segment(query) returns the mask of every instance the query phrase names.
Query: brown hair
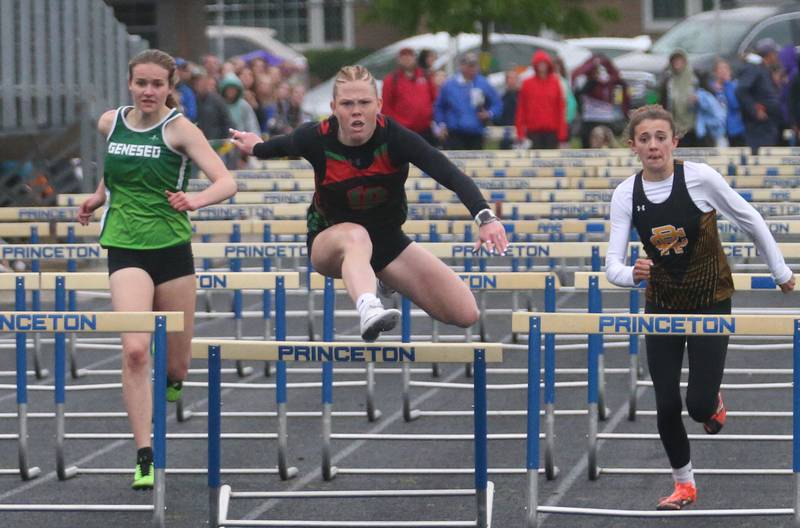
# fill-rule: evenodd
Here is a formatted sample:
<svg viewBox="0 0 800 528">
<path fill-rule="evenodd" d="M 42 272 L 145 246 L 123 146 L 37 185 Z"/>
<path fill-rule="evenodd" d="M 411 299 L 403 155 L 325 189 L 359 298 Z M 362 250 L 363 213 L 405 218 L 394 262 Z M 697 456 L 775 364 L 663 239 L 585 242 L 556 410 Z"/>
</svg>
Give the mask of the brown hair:
<svg viewBox="0 0 800 528">
<path fill-rule="evenodd" d="M 128 63 L 129 81 L 132 80 L 133 67 L 142 64 L 155 64 L 167 70 L 169 87 L 173 89 L 177 82 L 176 63 L 174 58 L 165 52 L 157 49 L 147 49 L 134 56 Z M 167 95 L 166 106 L 170 108 L 176 108 L 178 105 L 171 93 Z"/>
<path fill-rule="evenodd" d="M 368 69 L 360 65 L 343 66 L 337 74 L 334 81 L 333 93 L 333 97 L 335 100 L 337 93 L 337 88 L 339 84 L 356 81 L 364 81 L 369 82 L 375 91 L 376 97 L 378 96 L 376 81 Z"/>
<path fill-rule="evenodd" d="M 630 119 L 624 134 L 629 140 L 633 141 L 636 127 L 644 120 L 663 120 L 669 123 L 673 136 L 680 137 L 673 118 L 672 114 L 661 106 L 657 104 L 643 106 L 638 108 L 630 114 Z"/>
</svg>

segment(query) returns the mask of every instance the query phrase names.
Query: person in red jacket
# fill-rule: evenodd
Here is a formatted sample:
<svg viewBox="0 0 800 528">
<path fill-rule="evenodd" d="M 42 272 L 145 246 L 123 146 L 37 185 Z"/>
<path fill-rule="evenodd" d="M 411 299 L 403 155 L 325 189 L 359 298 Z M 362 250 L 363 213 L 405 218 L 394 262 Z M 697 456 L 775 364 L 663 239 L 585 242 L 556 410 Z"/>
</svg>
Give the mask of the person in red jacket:
<svg viewBox="0 0 800 528">
<path fill-rule="evenodd" d="M 382 113 L 393 118 L 405 127 L 419 134 L 430 144 L 435 145 L 437 141 L 431 131 L 431 125 L 433 117 L 433 106 L 437 93 L 436 88 L 429 75 L 422 69 L 417 66 L 414 50 L 406 47 L 400 50 L 397 58 L 398 68 L 394 71 L 386 75 L 383 82 L 382 93 L 383 106 Z"/>
<path fill-rule="evenodd" d="M 565 98 L 559 78 L 555 73 L 552 61 L 548 53 L 542 50 L 538 50 L 533 54 L 532 63 L 535 74 L 524 81 L 518 97 L 515 124 L 519 141 L 530 140 L 533 148 L 544 148 L 553 149 L 558 148 L 559 141 L 566 141 L 567 137 L 566 107 Z"/>
</svg>

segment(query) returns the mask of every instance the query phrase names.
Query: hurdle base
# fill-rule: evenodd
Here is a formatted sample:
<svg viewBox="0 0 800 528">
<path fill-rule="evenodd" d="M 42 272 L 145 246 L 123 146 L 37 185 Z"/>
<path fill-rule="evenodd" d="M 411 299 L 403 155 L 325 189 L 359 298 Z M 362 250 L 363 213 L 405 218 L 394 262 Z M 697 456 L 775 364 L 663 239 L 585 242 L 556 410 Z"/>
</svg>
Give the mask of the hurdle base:
<svg viewBox="0 0 800 528">
<path fill-rule="evenodd" d="M 181 398 L 176 402 L 176 420 L 180 423 L 186 422 L 191 418 L 193 414 L 191 409 L 186 408 L 183 403 L 183 399 Z"/>
<path fill-rule="evenodd" d="M 289 466 L 291 467 L 286 468 L 285 472 L 278 471 L 280 478 L 285 481 L 293 478 L 297 476 L 299 472 L 298 468 L 294 466 Z"/>
<path fill-rule="evenodd" d="M 404 412 L 404 421 L 408 422 L 413 421 L 421 417 L 422 415 L 419 409 L 411 409 L 407 411 L 409 412 Z"/>
<path fill-rule="evenodd" d="M 486 495 L 487 505 L 486 503 L 487 524 L 487 528 L 491 528 L 492 524 L 493 510 L 493 502 L 495 490 L 494 482 L 488 480 L 487 484 Z"/>
<path fill-rule="evenodd" d="M 326 481 L 331 481 L 337 476 L 339 471 L 337 466 L 331 466 L 327 468 L 323 467 L 323 479 Z"/>
<path fill-rule="evenodd" d="M 217 514 L 217 526 L 222 526 L 227 520 L 228 512 L 230 503 L 231 487 L 227 484 L 222 486 L 219 490 Z"/>
<path fill-rule="evenodd" d="M 69 466 L 58 472 L 58 479 L 62 481 L 71 479 L 75 477 L 79 474 L 80 470 L 77 466 Z"/>
<path fill-rule="evenodd" d="M 27 481 L 32 480 L 36 478 L 41 475 L 41 469 L 37 466 L 32 467 L 28 467 L 26 472 L 20 472 L 20 477 L 21 475 L 22 480 Z"/>
<path fill-rule="evenodd" d="M 550 481 L 554 480 L 559 476 L 560 472 L 560 470 L 558 466 L 552 466 L 552 468 L 546 468 L 545 471 L 546 479 Z M 598 472 L 599 474 L 599 469 Z"/>
</svg>

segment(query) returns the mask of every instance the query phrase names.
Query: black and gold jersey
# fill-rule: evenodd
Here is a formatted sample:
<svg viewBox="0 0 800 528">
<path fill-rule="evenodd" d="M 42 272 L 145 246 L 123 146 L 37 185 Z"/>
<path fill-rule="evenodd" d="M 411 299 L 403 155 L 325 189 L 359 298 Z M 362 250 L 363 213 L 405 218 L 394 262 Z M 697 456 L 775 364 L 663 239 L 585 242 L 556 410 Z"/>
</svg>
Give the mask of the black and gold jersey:
<svg viewBox="0 0 800 528">
<path fill-rule="evenodd" d="M 676 310 L 694 310 L 731 298 L 734 289 L 731 272 L 719 238 L 716 219 L 716 210 L 704 212 L 699 209 L 690 196 L 686 186 L 683 163 L 676 160 L 672 188 L 669 198 L 661 203 L 654 203 L 648 200 L 643 187 L 641 170 L 635 177 L 632 196 L 632 223 L 638 233 L 648 257 L 653 261 L 646 293 L 647 300 L 660 308 Z"/>
</svg>

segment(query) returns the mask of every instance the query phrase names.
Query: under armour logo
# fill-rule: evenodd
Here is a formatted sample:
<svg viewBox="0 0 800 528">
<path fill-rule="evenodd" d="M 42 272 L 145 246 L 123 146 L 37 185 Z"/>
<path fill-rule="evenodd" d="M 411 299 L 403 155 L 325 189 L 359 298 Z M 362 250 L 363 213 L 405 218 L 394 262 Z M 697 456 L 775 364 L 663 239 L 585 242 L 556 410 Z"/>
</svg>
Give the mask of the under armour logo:
<svg viewBox="0 0 800 528">
<path fill-rule="evenodd" d="M 636 210 L 637 212 L 641 212 L 645 211 L 645 205 L 638 205 L 636 206 Z"/>
<path fill-rule="evenodd" d="M 150 138 L 152 140 L 158 140 L 158 136 L 157 134 L 153 134 Z"/>
</svg>

